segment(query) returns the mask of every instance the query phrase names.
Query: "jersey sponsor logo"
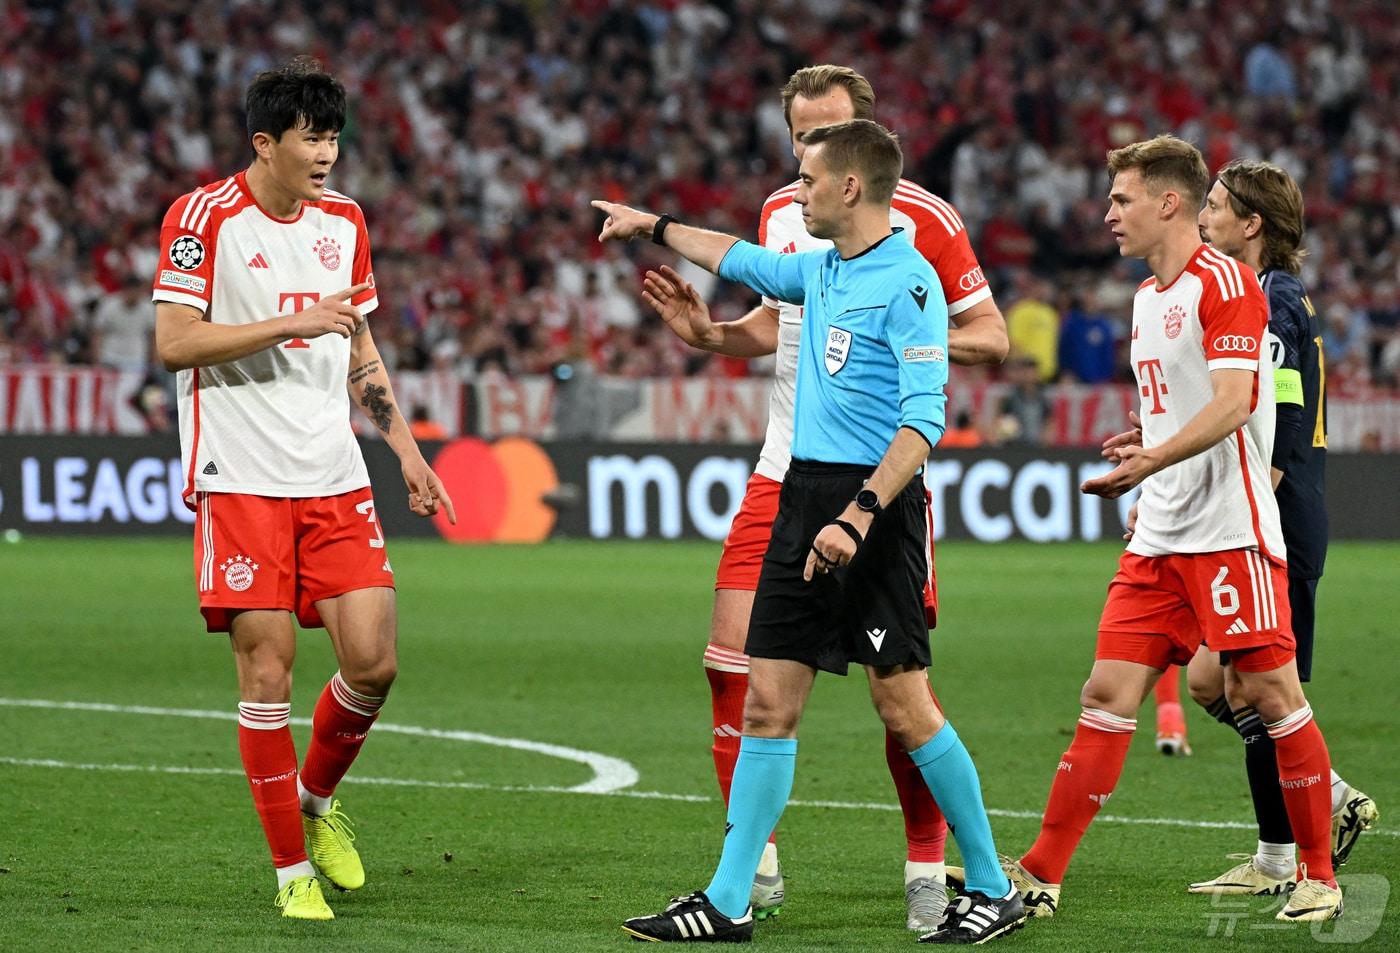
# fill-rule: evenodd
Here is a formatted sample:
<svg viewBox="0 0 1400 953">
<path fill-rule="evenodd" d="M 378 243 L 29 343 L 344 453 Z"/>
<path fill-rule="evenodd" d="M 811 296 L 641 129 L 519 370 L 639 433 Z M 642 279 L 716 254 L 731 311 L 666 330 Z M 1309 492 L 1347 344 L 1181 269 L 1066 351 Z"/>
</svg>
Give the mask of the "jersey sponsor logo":
<svg viewBox="0 0 1400 953">
<path fill-rule="evenodd" d="M 230 589 L 239 592 L 245 591 L 253 585 L 256 571 L 261 567 L 250 558 L 241 554 L 237 554 L 219 565 L 220 570 L 223 571 L 226 584 Z"/>
<path fill-rule="evenodd" d="M 877 629 L 866 630 L 866 634 L 877 652 L 881 650 L 883 643 L 887 634 L 887 629 Z"/>
<path fill-rule="evenodd" d="M 944 348 L 934 345 L 920 346 L 907 347 L 902 350 L 904 363 L 935 362 L 945 362 L 946 358 Z"/>
<path fill-rule="evenodd" d="M 1148 413 L 1154 415 L 1165 413 L 1165 408 L 1161 402 L 1161 397 L 1170 394 L 1163 375 L 1162 364 L 1159 359 L 1149 359 L 1137 362 L 1137 375 L 1140 386 L 1140 393 L 1142 397 L 1151 399 L 1152 405 Z"/>
<path fill-rule="evenodd" d="M 1183 307 L 1179 305 L 1173 305 L 1164 316 L 1166 338 L 1173 340 L 1177 338 L 1181 332 L 1186 313 Z"/>
<path fill-rule="evenodd" d="M 336 271 L 341 265 L 341 246 L 335 239 L 326 236 L 317 241 L 313 247 L 322 265 L 330 271 Z"/>
<path fill-rule="evenodd" d="M 1235 351 L 1253 355 L 1258 353 L 1259 347 L 1258 340 L 1252 336 L 1242 335 L 1220 335 L 1213 341 L 1212 348 L 1216 351 Z"/>
<path fill-rule="evenodd" d="M 917 285 L 909 290 L 911 296 L 922 312 L 924 310 L 928 295 L 928 289 L 922 285 Z"/>
<path fill-rule="evenodd" d="M 215 463 L 211 459 L 201 471 L 204 475 L 218 475 L 219 473 L 218 469 Z"/>
<path fill-rule="evenodd" d="M 167 269 L 162 269 L 159 274 L 159 284 L 187 289 L 198 294 L 204 292 L 207 286 L 207 280 L 198 276 L 185 274 Z"/>
<path fill-rule="evenodd" d="M 168 251 L 168 258 L 175 267 L 183 271 L 192 271 L 197 269 L 203 262 L 205 258 L 205 249 L 201 240 L 196 236 L 187 234 L 177 238 L 172 242 Z"/>
<path fill-rule="evenodd" d="M 829 330 L 824 355 L 825 366 L 830 375 L 835 375 L 842 369 L 847 361 L 852 340 L 851 334 L 844 329 L 832 326 Z"/>
<path fill-rule="evenodd" d="M 247 264 L 250 269 L 266 269 L 270 267 L 268 263 L 260 251 L 250 259 Z"/>
<path fill-rule="evenodd" d="M 797 249 L 796 248 L 795 242 L 789 242 L 780 250 L 780 254 L 791 254 L 796 253 Z"/>
<path fill-rule="evenodd" d="M 980 265 L 960 276 L 958 284 L 960 289 L 964 291 L 971 291 L 986 281 L 984 273 Z"/>
</svg>

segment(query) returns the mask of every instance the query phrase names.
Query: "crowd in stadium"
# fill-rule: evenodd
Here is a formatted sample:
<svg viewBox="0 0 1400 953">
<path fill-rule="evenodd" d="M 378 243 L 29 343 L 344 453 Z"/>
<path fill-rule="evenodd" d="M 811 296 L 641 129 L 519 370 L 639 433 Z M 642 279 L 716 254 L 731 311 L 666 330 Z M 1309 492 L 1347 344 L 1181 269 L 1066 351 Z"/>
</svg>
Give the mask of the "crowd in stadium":
<svg viewBox="0 0 1400 953">
<path fill-rule="evenodd" d="M 239 96 L 254 72 L 310 51 L 348 86 L 352 110 L 331 186 L 358 199 L 369 219 L 381 305 L 374 321 L 379 345 L 395 368 L 517 375 L 588 360 L 600 372 L 635 377 L 764 372 L 686 350 L 644 307 L 639 272 L 665 252 L 599 244 L 591 196 L 630 201 L 721 230 L 752 236 L 764 196 L 794 178 L 794 165 L 777 91 L 794 67 L 822 61 L 854 65 L 874 82 L 878 117 L 902 136 L 906 176 L 949 199 L 960 210 L 1007 319 L 1014 349 L 1041 380 L 1125 380 L 1125 328 L 1142 263 L 1121 261 L 1104 223 L 1107 148 L 1169 130 L 1199 144 L 1214 169 L 1234 156 L 1265 157 L 1289 170 L 1305 188 L 1309 233 L 1303 278 L 1324 318 L 1329 390 L 1357 394 L 1396 388 L 1400 374 L 1400 24 L 1386 0 L 1124 4 L 1101 0 L 1066 5 L 1010 0 L 989 7 L 966 0 L 862 4 L 831 0 L 796 2 L 642 0 L 400 5 L 374 0 L 332 4 L 78 0 L 42 8 L 0 3 L 0 363 L 69 362 L 140 368 L 150 364 L 151 285 L 160 215 L 177 196 L 249 164 Z M 742 288 L 707 287 L 717 317 L 735 318 L 754 303 Z"/>
</svg>

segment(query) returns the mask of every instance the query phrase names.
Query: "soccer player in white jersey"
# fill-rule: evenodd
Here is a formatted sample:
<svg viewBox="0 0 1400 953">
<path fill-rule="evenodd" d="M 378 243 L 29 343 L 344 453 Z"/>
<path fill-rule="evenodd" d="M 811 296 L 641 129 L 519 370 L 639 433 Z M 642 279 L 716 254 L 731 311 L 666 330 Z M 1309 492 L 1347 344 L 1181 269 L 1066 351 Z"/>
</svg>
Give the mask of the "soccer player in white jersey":
<svg viewBox="0 0 1400 953">
<path fill-rule="evenodd" d="M 397 672 L 394 581 L 363 460 L 348 421 L 352 402 L 370 418 L 400 459 L 412 511 L 425 517 L 442 510 L 455 523 L 452 502 L 420 452 L 398 407 L 365 317 L 377 304 L 365 219 L 356 202 L 326 188 L 346 115 L 345 90 L 309 59 L 257 75 L 246 93 L 247 122 L 255 157 L 247 170 L 181 197 L 165 215 L 154 292 L 158 353 L 168 369 L 176 370 L 186 503 L 197 513 L 194 560 L 200 608 L 210 632 L 229 632 L 239 684 L 238 733 L 240 753 L 277 873 L 276 904 L 287 918 L 332 920 L 315 870 L 346 891 L 363 886 L 364 874 L 348 819 L 333 795 L 376 719 Z M 295 614 L 302 627 L 326 627 L 340 665 L 315 706 L 311 741 L 300 772 L 289 726 Z"/>
<path fill-rule="evenodd" d="M 1323 921 L 1341 914 L 1342 898 L 1332 872 L 1329 752 L 1300 684 L 1290 623 L 1284 542 L 1270 477 L 1275 412 L 1272 362 L 1264 345 L 1268 322 L 1268 304 L 1253 271 L 1201 242 L 1196 220 L 1211 180 L 1196 148 L 1175 137 L 1162 136 L 1108 153 L 1113 180 L 1106 219 L 1124 256 L 1144 258 L 1153 274 L 1135 294 L 1131 354 L 1141 400 L 1142 445 L 1118 447 L 1116 469 L 1084 484 L 1083 491 L 1113 499 L 1141 484 L 1132 536 L 1109 588 L 1099 628 L 1095 662 L 1081 694 L 1082 710 L 1074 740 L 1059 762 L 1038 838 L 1028 853 L 1004 866 L 1034 916 L 1054 915 L 1066 869 L 1081 837 L 1118 782 L 1141 703 L 1165 667 L 1188 662 L 1202 643 L 1225 663 L 1230 692 L 1257 711 L 1276 747 L 1280 785 L 1300 856 L 1296 888 L 1277 917 L 1285 921 Z"/>
<path fill-rule="evenodd" d="M 717 777 L 726 805 L 738 754 L 749 666 L 745 643 L 761 565 L 777 510 L 779 489 L 789 466 L 802 307 L 764 298 L 761 304 L 737 321 L 712 325 L 704 309 L 657 309 L 677 334 L 696 348 L 742 358 L 777 353 L 765 443 L 725 543 L 717 572 L 714 608 L 704 665 L 712 693 L 713 751 Z M 1008 353 L 1007 330 L 957 212 L 949 203 L 902 178 L 891 202 L 891 224 L 902 228 L 939 277 L 954 326 L 949 333 L 950 358 L 958 364 L 999 363 Z M 887 732 L 886 757 L 904 815 L 907 847 L 905 882 L 908 929 L 926 933 L 938 927 L 947 900 L 944 885 L 945 821 L 909 754 Z M 875 94 L 868 80 L 847 66 L 819 65 L 798 69 L 780 92 L 797 160 L 803 156 L 802 134 L 816 127 L 854 119 L 873 119 Z M 786 254 L 830 247 L 829 241 L 812 237 L 803 223 L 801 206 L 794 202 L 799 183 L 794 182 L 774 192 L 764 203 L 759 222 L 759 245 Z M 756 919 L 774 915 L 782 905 L 785 888 L 774 841 L 769 841 L 751 894 Z M 927 621 L 934 626 L 937 606 L 931 531 L 925 598 Z M 678 292 L 686 284 L 672 269 L 665 269 L 651 278 Z M 702 325 L 693 329 L 684 314 L 696 314 Z"/>
</svg>

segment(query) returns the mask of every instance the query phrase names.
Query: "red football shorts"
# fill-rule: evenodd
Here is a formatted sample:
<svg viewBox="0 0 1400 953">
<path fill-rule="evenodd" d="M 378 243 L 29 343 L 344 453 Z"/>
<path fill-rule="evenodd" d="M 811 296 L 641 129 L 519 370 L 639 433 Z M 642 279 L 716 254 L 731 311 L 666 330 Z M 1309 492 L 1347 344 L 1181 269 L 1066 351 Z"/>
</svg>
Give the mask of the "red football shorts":
<svg viewBox="0 0 1400 953">
<path fill-rule="evenodd" d="M 200 606 L 210 632 L 229 632 L 230 609 L 278 609 L 294 612 L 303 628 L 324 626 L 313 603 L 362 588 L 395 587 L 370 486 L 331 497 L 280 498 L 228 493 L 197 493 L 194 560 Z"/>
<path fill-rule="evenodd" d="M 754 472 L 748 481 L 744 498 L 732 522 L 730 531 L 724 543 L 714 588 L 750 591 L 756 590 L 764 556 L 771 536 L 772 526 L 777 514 L 781 483 Z M 936 626 L 937 600 L 931 496 L 927 494 L 930 504 L 927 517 L 928 543 L 928 575 L 925 583 L 924 596 L 926 621 L 930 629 Z"/>
<path fill-rule="evenodd" d="M 1203 642 L 1209 650 L 1233 657 L 1241 670 L 1260 671 L 1281 667 L 1294 657 L 1295 643 L 1291 630 L 1286 569 L 1249 548 L 1210 553 L 1145 556 L 1125 552 L 1110 586 L 1099 626 L 1096 659 L 1114 659 L 1140 663 L 1161 670 L 1171 664 L 1186 665 Z"/>
</svg>

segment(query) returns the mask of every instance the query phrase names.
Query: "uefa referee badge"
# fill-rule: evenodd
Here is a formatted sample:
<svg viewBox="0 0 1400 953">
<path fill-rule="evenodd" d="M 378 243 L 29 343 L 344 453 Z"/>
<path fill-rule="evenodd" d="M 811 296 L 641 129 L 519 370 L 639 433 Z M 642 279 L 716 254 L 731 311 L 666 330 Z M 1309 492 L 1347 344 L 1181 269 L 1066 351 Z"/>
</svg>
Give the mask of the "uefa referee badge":
<svg viewBox="0 0 1400 953">
<path fill-rule="evenodd" d="M 825 365 L 830 375 L 835 375 L 843 368 L 848 358 L 852 337 L 851 333 L 838 327 L 833 326 L 829 330 L 824 355 Z"/>
</svg>

